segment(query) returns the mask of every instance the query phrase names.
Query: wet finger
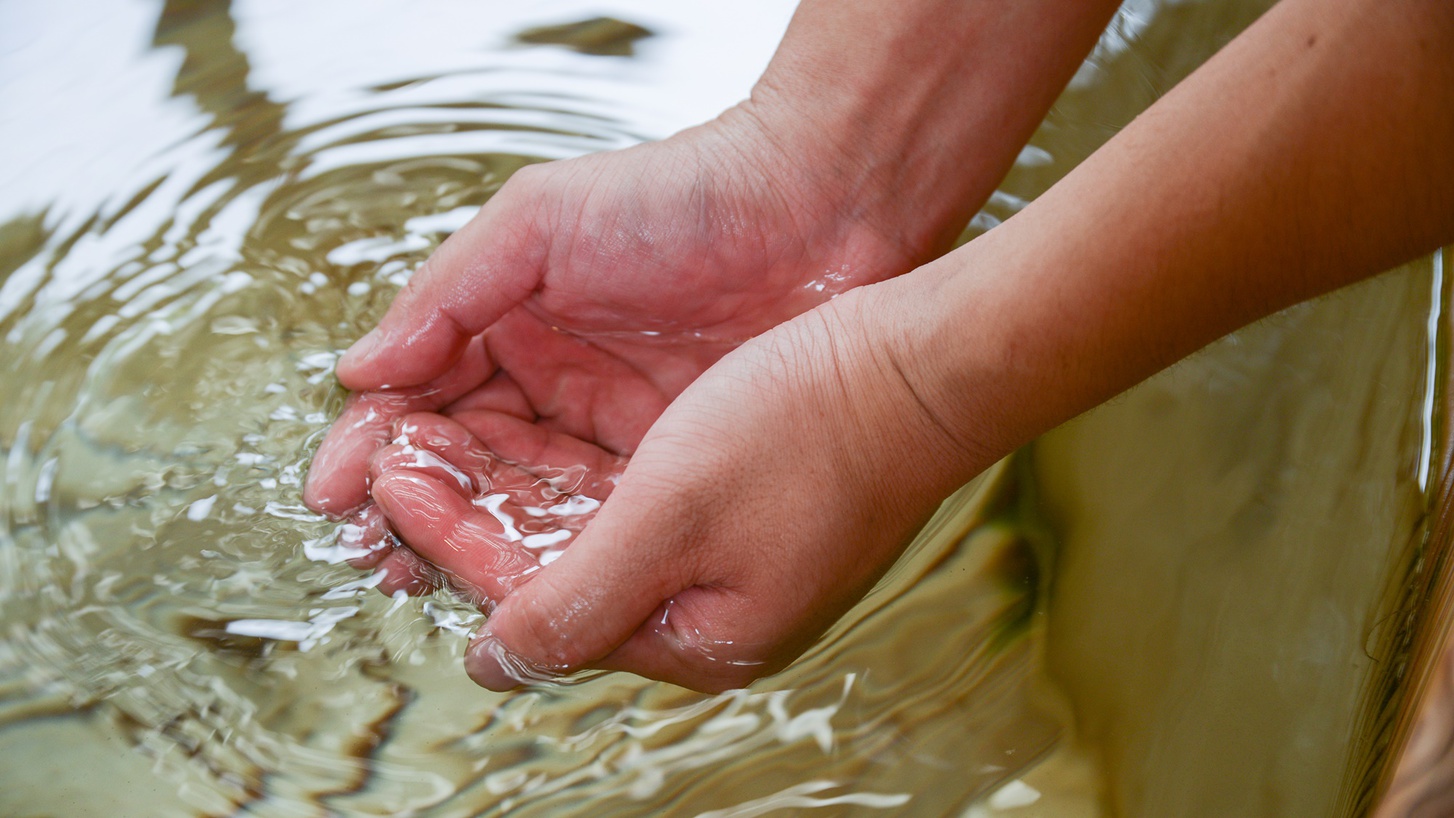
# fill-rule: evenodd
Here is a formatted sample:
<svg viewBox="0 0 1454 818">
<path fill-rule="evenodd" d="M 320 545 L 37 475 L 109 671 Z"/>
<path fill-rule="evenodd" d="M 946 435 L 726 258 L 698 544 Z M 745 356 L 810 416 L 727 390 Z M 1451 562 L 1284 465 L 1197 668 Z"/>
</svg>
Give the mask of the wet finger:
<svg viewBox="0 0 1454 818">
<path fill-rule="evenodd" d="M 413 596 L 420 596 L 430 593 L 439 587 L 439 575 L 408 548 L 400 546 L 390 550 L 385 558 L 380 561 L 375 568 L 375 573 L 382 575 L 376 588 L 385 595 L 392 596 L 400 592 Z"/>
<path fill-rule="evenodd" d="M 441 455 L 429 448 L 406 442 L 400 443 L 396 442 L 385 446 L 375 452 L 370 461 L 370 480 L 377 481 L 385 472 L 405 469 L 427 475 L 450 487 L 466 500 L 474 499 L 477 489 L 476 478 Z"/>
<path fill-rule="evenodd" d="M 430 412 L 417 412 L 402 417 L 394 425 L 395 443 L 429 451 L 441 457 L 458 470 L 472 478 L 475 491 L 480 494 L 492 491 L 529 491 L 537 481 L 523 470 L 496 455 L 462 425 L 443 415 Z"/>
<path fill-rule="evenodd" d="M 509 541 L 523 541 L 542 565 L 556 558 L 578 531 L 582 530 L 601 503 L 587 494 L 576 494 L 582 484 L 597 480 L 585 467 L 576 465 L 567 470 L 542 470 L 538 474 L 499 458 L 466 429 L 451 419 L 430 413 L 415 413 L 404 418 L 397 424 L 396 452 L 375 459 L 377 465 L 394 464 L 402 468 L 425 472 L 456 489 L 460 496 L 499 519 Z M 455 470 L 441 470 L 438 462 L 441 458 Z M 474 494 L 469 493 L 464 474 L 473 481 Z M 524 429 L 530 425 L 517 421 Z"/>
<path fill-rule="evenodd" d="M 786 664 L 772 642 L 748 638 L 739 632 L 731 640 L 714 636 L 724 624 L 738 625 L 752 619 L 752 607 L 742 595 L 724 588 L 697 586 L 680 592 L 659 606 L 628 639 L 604 657 L 589 664 L 592 669 L 623 671 L 705 692 L 714 692 L 745 687 L 757 678 L 776 672 Z"/>
<path fill-rule="evenodd" d="M 374 503 L 368 503 L 339 528 L 338 543 L 357 555 L 347 558 L 348 565 L 359 570 L 368 570 L 373 568 L 389 554 L 396 544 L 381 510 Z"/>
<path fill-rule="evenodd" d="M 453 581 L 496 603 L 514 590 L 541 565 L 529 551 L 531 544 L 515 525 L 520 511 L 505 504 L 503 495 L 492 495 L 478 504 L 462 498 L 454 488 L 439 480 L 408 468 L 384 473 L 373 485 L 373 494 L 397 533 L 410 549 L 445 573 Z"/>
<path fill-rule="evenodd" d="M 397 296 L 377 328 L 358 341 L 340 360 L 336 369 L 341 382 L 353 389 L 381 389 L 387 384 L 406 386 L 429 382 L 446 374 L 460 357 L 465 345 L 533 292 L 541 278 L 544 246 L 535 230 L 519 216 L 529 211 L 518 200 L 517 185 L 508 185 L 465 226 L 447 239 L 432 255 Z"/>
<path fill-rule="evenodd" d="M 483 341 L 477 338 L 468 348 L 460 365 L 433 383 L 411 389 L 361 393 L 350 396 L 344 410 L 332 426 L 312 461 L 303 494 L 305 504 L 315 510 L 335 518 L 346 516 L 368 501 L 367 473 L 369 460 L 373 453 L 392 439 L 394 422 L 409 412 L 435 409 L 454 401 L 493 374 L 493 366 L 486 357 Z"/>
</svg>

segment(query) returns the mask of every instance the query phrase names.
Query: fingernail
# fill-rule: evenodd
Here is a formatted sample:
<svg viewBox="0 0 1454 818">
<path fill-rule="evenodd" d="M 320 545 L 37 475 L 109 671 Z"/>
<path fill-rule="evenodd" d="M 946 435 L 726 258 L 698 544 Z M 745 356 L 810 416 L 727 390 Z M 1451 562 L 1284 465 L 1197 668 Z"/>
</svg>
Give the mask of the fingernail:
<svg viewBox="0 0 1454 818">
<path fill-rule="evenodd" d="M 467 675 L 478 685 L 492 691 L 503 692 L 519 686 L 520 682 L 513 679 L 506 669 L 506 658 L 508 651 L 500 641 L 483 629 L 468 646 L 464 659 L 464 664 Z"/>
<path fill-rule="evenodd" d="M 353 344 L 345 353 L 340 360 L 340 364 L 346 364 L 354 366 L 366 363 L 377 351 L 384 337 L 380 327 L 375 327 Z"/>
<path fill-rule="evenodd" d="M 557 681 L 561 675 L 539 667 L 526 658 L 508 648 L 489 629 L 488 624 L 477 633 L 467 649 L 464 660 L 465 669 L 470 678 L 484 688 L 495 691 L 506 691 L 525 685 Z"/>
</svg>

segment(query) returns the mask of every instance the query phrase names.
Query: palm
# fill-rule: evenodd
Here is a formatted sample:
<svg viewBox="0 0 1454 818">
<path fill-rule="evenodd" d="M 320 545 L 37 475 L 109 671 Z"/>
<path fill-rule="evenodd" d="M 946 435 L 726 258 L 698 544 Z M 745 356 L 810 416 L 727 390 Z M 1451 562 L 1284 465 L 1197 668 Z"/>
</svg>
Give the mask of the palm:
<svg viewBox="0 0 1454 818">
<path fill-rule="evenodd" d="M 653 144 L 612 156 L 591 157 L 555 166 L 529 190 L 533 199 L 575 203 L 567 209 L 520 206 L 513 212 L 548 214 L 506 229 L 550 237 L 538 290 L 489 329 L 484 338 L 491 359 L 511 382 L 540 421 L 619 453 L 632 451 L 654 419 L 682 389 L 722 355 L 744 341 L 821 302 L 849 284 L 884 276 L 893 265 L 884 251 L 851 249 L 842 236 L 829 247 L 795 228 L 796 215 L 786 203 L 763 205 L 764 196 L 750 192 L 758 180 L 743 177 L 722 183 L 709 177 L 678 186 L 623 186 L 618 181 L 636 165 L 644 171 L 665 161 L 685 162 L 679 154 L 694 148 Z M 598 172 L 602 164 L 616 169 L 609 175 Z"/>
<path fill-rule="evenodd" d="M 960 475 L 958 457 L 903 458 L 903 451 L 953 452 L 902 381 L 893 379 L 877 327 L 860 319 L 862 296 L 851 296 L 754 338 L 703 374 L 662 415 L 630 461 L 576 439 L 494 411 L 460 410 L 453 421 L 427 412 L 410 416 L 400 440 L 374 459 L 374 496 L 413 552 L 436 566 L 460 594 L 493 609 L 489 635 L 475 645 L 497 659 L 498 670 L 467 659 L 477 680 L 496 689 L 582 666 L 622 669 L 708 691 L 740 686 L 789 662 L 873 584 Z M 516 520 L 528 520 L 550 533 L 545 546 L 516 534 Z M 562 491 L 587 512 L 551 520 Z M 871 439 L 841 446 L 863 427 L 880 430 Z M 513 659 L 490 639 L 510 644 L 525 660 Z M 558 480 L 566 464 L 573 470 L 569 481 Z"/>
<path fill-rule="evenodd" d="M 898 274 L 915 260 L 872 232 L 841 217 L 810 213 L 781 174 L 750 162 L 724 163 L 732 139 L 696 130 L 663 143 L 528 168 L 440 249 L 395 303 L 380 327 L 402 339 L 375 354 L 345 358 L 338 369 L 341 381 L 362 392 L 355 395 L 316 456 L 305 495 L 310 506 L 338 516 L 353 512 L 368 502 L 367 462 L 394 434 L 394 421 L 412 411 L 439 412 L 465 421 L 478 409 L 507 414 L 622 455 L 631 453 L 670 401 L 708 367 L 738 344 L 854 285 Z"/>
</svg>

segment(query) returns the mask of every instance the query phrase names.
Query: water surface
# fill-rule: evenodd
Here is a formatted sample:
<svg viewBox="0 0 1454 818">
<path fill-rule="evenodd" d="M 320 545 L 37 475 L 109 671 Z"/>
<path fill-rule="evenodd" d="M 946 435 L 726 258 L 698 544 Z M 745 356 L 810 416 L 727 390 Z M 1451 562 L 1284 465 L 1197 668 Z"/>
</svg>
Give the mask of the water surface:
<svg viewBox="0 0 1454 818">
<path fill-rule="evenodd" d="M 332 524 L 303 509 L 298 492 L 311 453 L 343 398 L 330 372 L 339 352 L 372 325 L 413 269 L 523 164 L 628 145 L 704 120 L 743 96 L 769 56 L 793 4 L 780 0 L 721 6 L 616 0 L 608 8 L 572 2 L 124 2 L 0 5 L 0 395 L 0 813 L 8 815 L 901 815 L 1348 815 L 1383 757 L 1365 738 L 1389 699 L 1372 695 L 1396 654 L 1401 583 L 1415 555 L 1430 451 L 1428 316 L 1442 302 L 1426 263 L 1244 332 L 999 466 L 955 497 L 883 584 L 797 666 L 748 690 L 708 697 L 622 675 L 501 696 L 476 689 L 463 675 L 459 656 L 479 613 L 447 596 L 392 601 L 340 562 Z M 1013 215 L 1255 16 L 1263 3 L 1129 3 L 970 233 Z"/>
</svg>

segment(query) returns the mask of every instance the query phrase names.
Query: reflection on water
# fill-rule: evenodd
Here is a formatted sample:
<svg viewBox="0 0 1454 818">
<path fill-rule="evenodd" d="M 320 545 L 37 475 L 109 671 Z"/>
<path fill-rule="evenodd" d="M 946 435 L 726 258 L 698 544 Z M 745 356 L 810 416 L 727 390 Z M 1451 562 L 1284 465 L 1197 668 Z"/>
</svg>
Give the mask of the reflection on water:
<svg viewBox="0 0 1454 818">
<path fill-rule="evenodd" d="M 300 505 L 306 461 L 342 398 L 330 372 L 339 352 L 372 324 L 413 269 L 523 164 L 659 138 L 734 103 L 762 67 L 792 7 L 786 0 L 723 7 L 617 0 L 607 16 L 579 2 L 494 3 L 136 1 L 92 6 L 0 5 L 0 261 L 0 630 L 0 815 L 761 815 L 765 814 L 1172 815 L 1126 793 L 1150 779 L 1194 793 L 1197 767 L 1165 749 L 1207 737 L 1206 758 L 1236 757 L 1244 746 L 1204 727 L 1177 734 L 1174 726 L 1192 710 L 1275 742 L 1349 741 L 1380 704 L 1358 699 L 1369 685 L 1362 630 L 1394 604 L 1378 597 L 1411 535 L 1422 497 L 1407 465 L 1419 450 L 1425 280 L 1415 271 L 1228 342 L 1191 368 L 1246 407 L 1274 391 L 1289 409 L 1304 397 L 1380 388 L 1365 412 L 1332 411 L 1345 445 L 1326 461 L 1309 460 L 1303 426 L 1189 415 L 1165 377 L 1128 402 L 1166 420 L 1157 454 L 1207 433 L 1237 450 L 1198 483 L 1115 460 L 1147 434 L 1123 403 L 1049 440 L 1034 458 L 1002 464 L 955 497 L 881 586 L 795 668 L 753 688 L 710 698 L 620 675 L 504 696 L 475 689 L 458 658 L 479 613 L 449 597 L 389 600 L 340 562 L 333 526 Z M 1329 614 L 1309 651 L 1343 670 L 1289 661 L 1270 677 L 1227 671 L 1245 656 L 1260 663 L 1300 637 L 1223 614 L 1227 586 L 1267 594 L 1279 568 L 1300 572 L 1311 556 L 1227 578 L 1205 568 L 1171 579 L 1144 568 L 1148 557 L 1104 545 L 1186 543 L 1145 513 L 1201 491 L 1212 516 L 1232 506 L 1241 517 L 1193 543 L 1216 556 L 1246 530 L 1288 532 L 1307 516 L 1296 470 L 1345 469 L 1356 500 L 1385 492 L 1399 501 L 1335 566 L 1341 596 L 1314 588 L 1286 603 L 1294 623 L 1310 609 Z M 1131 3 L 973 230 L 1010 216 L 1256 14 L 1261 3 Z M 1299 752 L 1298 765 L 1238 780 L 1272 794 L 1262 814 L 1288 814 L 1377 761 L 1374 750 Z M 1239 696 L 1260 684 L 1273 700 L 1313 686 L 1318 705 L 1300 712 L 1323 728 L 1257 732 L 1271 705 L 1260 699 L 1238 713 Z M 1048 579 L 1054 548 L 1034 504 L 1033 473 L 1065 533 L 1065 569 Z M 1158 642 L 1135 630 L 1149 609 L 1168 625 L 1208 615 L 1207 628 Z M 1389 337 L 1386 346 L 1325 360 L 1331 323 L 1353 339 Z M 1169 617 L 1165 582 L 1210 589 Z M 1048 648 L 1064 698 L 1044 674 L 1046 587 L 1056 623 Z M 1136 666 L 1115 655 L 1114 627 L 1141 646 Z M 1147 686 L 1157 662 L 1196 684 Z M 1311 361 L 1326 364 L 1300 380 L 1264 375 Z M 1216 815 L 1217 800 L 1187 798 L 1183 815 Z M 1145 472 L 1173 496 L 1150 494 L 1128 475 Z M 1086 554 L 1122 555 L 1107 571 Z M 1333 550 L 1350 535 L 1318 530 Z M 1070 742 L 1072 714 L 1087 728 Z M 1205 451 L 1183 468 L 1206 469 Z"/>
</svg>

